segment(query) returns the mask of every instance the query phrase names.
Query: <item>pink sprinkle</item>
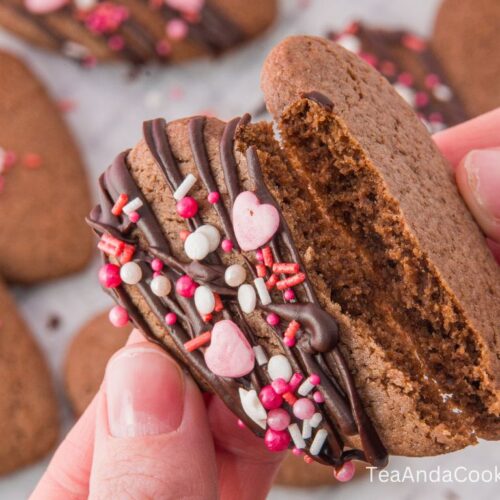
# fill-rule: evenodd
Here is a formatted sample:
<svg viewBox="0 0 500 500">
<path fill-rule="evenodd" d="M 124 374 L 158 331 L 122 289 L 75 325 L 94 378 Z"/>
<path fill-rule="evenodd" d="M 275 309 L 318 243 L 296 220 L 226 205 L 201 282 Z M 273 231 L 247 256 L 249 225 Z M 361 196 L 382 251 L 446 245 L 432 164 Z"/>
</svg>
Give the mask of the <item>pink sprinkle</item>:
<svg viewBox="0 0 500 500">
<path fill-rule="evenodd" d="M 303 453 L 303 451 L 295 447 L 294 447 L 292 451 L 293 455 L 297 456 L 301 456 Z"/>
<path fill-rule="evenodd" d="M 283 401 L 282 395 L 277 394 L 274 390 L 271 385 L 268 385 L 263 387 L 259 393 L 259 399 L 264 407 L 264 408 L 268 410 L 275 409 L 280 407 Z"/>
<path fill-rule="evenodd" d="M 292 375 L 292 376 L 289 382 L 290 392 L 295 392 L 304 379 L 303 375 L 297 372 Z"/>
<path fill-rule="evenodd" d="M 321 381 L 320 376 L 317 374 L 314 373 L 309 376 L 309 381 L 310 379 L 311 384 L 315 385 L 319 385 Z"/>
<path fill-rule="evenodd" d="M 277 431 L 270 429 L 268 429 L 265 434 L 264 440 L 266 446 L 270 451 L 277 452 L 287 449 L 290 443 L 291 438 L 290 434 L 286 431 Z"/>
<path fill-rule="evenodd" d="M 177 212 L 181 217 L 185 218 L 189 218 L 193 217 L 197 214 L 198 210 L 198 204 L 196 200 L 190 196 L 186 196 L 177 202 L 176 207 Z"/>
<path fill-rule="evenodd" d="M 333 474 L 336 479 L 341 482 L 347 482 L 351 480 L 354 476 L 356 471 L 354 465 L 352 461 L 346 461 L 342 466 L 334 468 Z"/>
<path fill-rule="evenodd" d="M 272 387 L 275 392 L 280 395 L 290 391 L 290 388 L 288 383 L 282 378 L 278 378 L 274 380 L 273 380 L 271 384 Z"/>
<path fill-rule="evenodd" d="M 184 242 L 191 233 L 189 230 L 181 230 L 179 233 L 180 239 Z"/>
<path fill-rule="evenodd" d="M 140 216 L 138 212 L 134 211 L 129 214 L 129 218 L 131 222 L 136 223 L 140 220 L 141 217 Z"/>
<path fill-rule="evenodd" d="M 221 246 L 224 252 L 228 253 L 232 252 L 234 246 L 231 240 L 227 239 L 224 239 L 221 244 Z"/>
<path fill-rule="evenodd" d="M 245 424 L 241 419 L 238 419 L 237 422 L 238 427 L 241 429 L 246 429 L 246 425 Z"/>
<path fill-rule="evenodd" d="M 293 408 L 293 412 L 295 416 L 299 419 L 304 420 L 312 418 L 315 412 L 315 408 L 314 404 L 310 399 L 306 398 L 300 398 L 294 403 Z"/>
<path fill-rule="evenodd" d="M 88 13 L 85 18 L 85 23 L 88 29 L 92 32 L 98 34 L 112 33 L 118 30 L 121 25 L 129 16 L 128 8 L 121 5 L 117 5 L 113 3 L 104 1 L 98 4 L 90 11 Z"/>
<path fill-rule="evenodd" d="M 109 319 L 112 325 L 116 327 L 123 327 L 128 323 L 129 319 L 128 313 L 126 309 L 121 306 L 117 305 L 112 308 L 109 313 Z"/>
<path fill-rule="evenodd" d="M 422 52 L 426 48 L 426 44 L 425 40 L 415 35 L 412 35 L 408 34 L 403 37 L 402 42 L 405 47 L 411 50 L 418 52 Z"/>
<path fill-rule="evenodd" d="M 170 326 L 174 325 L 177 321 L 177 316 L 175 313 L 171 312 L 170 312 L 166 314 L 165 319 L 166 324 Z"/>
<path fill-rule="evenodd" d="M 156 277 L 161 276 L 161 272 L 159 271 L 154 271 L 153 276 L 154 277 Z"/>
<path fill-rule="evenodd" d="M 440 79 L 438 75 L 432 73 L 425 76 L 425 85 L 427 88 L 431 88 L 431 89 L 440 83 Z"/>
<path fill-rule="evenodd" d="M 413 84 L 414 80 L 413 76 L 409 73 L 408 72 L 404 72 L 400 74 L 397 79 L 399 83 L 406 86 L 410 86 Z"/>
<path fill-rule="evenodd" d="M 105 264 L 99 269 L 98 276 L 99 281 L 103 287 L 108 288 L 115 288 L 121 284 L 122 282 L 120 275 L 120 268 L 116 265 L 109 263 Z"/>
<path fill-rule="evenodd" d="M 313 398 L 316 403 L 324 403 L 325 401 L 325 399 L 323 393 L 320 391 L 315 391 L 313 395 Z"/>
<path fill-rule="evenodd" d="M 156 43 L 156 53 L 162 57 L 168 57 L 171 53 L 172 49 L 170 43 L 166 40 L 161 40 Z"/>
<path fill-rule="evenodd" d="M 356 34 L 359 30 L 359 23 L 355 21 L 349 24 L 344 31 L 346 33 L 352 34 Z"/>
<path fill-rule="evenodd" d="M 166 32 L 169 38 L 177 41 L 186 38 L 188 31 L 188 25 L 183 20 L 179 19 L 173 19 L 167 23 L 166 28 Z"/>
<path fill-rule="evenodd" d="M 358 55 L 369 64 L 374 67 L 377 65 L 378 60 L 376 56 L 374 54 L 362 52 Z"/>
<path fill-rule="evenodd" d="M 256 252 L 256 258 L 259 262 L 263 262 L 264 259 L 262 250 L 260 249 L 259 248 Z"/>
<path fill-rule="evenodd" d="M 155 257 L 151 263 L 151 267 L 153 271 L 160 271 L 163 269 L 164 265 L 164 264 L 160 259 L 156 258 Z"/>
<path fill-rule="evenodd" d="M 291 347 L 295 346 L 296 342 L 295 338 L 289 337 L 285 337 L 283 341 L 284 343 L 287 347 Z"/>
<path fill-rule="evenodd" d="M 116 52 L 120 51 L 124 48 L 125 44 L 125 41 L 123 37 L 119 35 L 112 35 L 108 40 L 108 45 L 111 50 Z"/>
<path fill-rule="evenodd" d="M 415 93 L 415 103 L 416 107 L 422 107 L 426 106 L 429 102 L 429 97 L 427 93 L 422 91 Z"/>
<path fill-rule="evenodd" d="M 290 424 L 291 418 L 290 414 L 282 408 L 276 408 L 278 409 L 273 409 L 269 411 L 267 418 L 267 423 L 270 429 L 278 431 L 285 430 L 288 426 Z"/>
<path fill-rule="evenodd" d="M 391 61 L 382 61 L 380 65 L 380 72 L 386 76 L 392 76 L 396 73 L 396 69 L 395 64 Z"/>
<path fill-rule="evenodd" d="M 267 323 L 272 326 L 276 326 L 279 325 L 280 321 L 280 317 L 275 313 L 269 313 L 266 318 Z"/>
<path fill-rule="evenodd" d="M 14 166 L 17 160 L 17 156 L 16 155 L 13 151 L 7 150 L 5 153 L 4 157 L 3 164 L 4 169 L 9 169 Z"/>
<path fill-rule="evenodd" d="M 284 291 L 283 296 L 286 301 L 291 301 L 295 299 L 295 294 L 293 290 L 292 289 L 288 289 Z"/>
<path fill-rule="evenodd" d="M 40 155 L 33 153 L 27 153 L 23 158 L 22 160 L 25 167 L 32 169 L 36 169 L 40 167 L 42 162 Z"/>
<path fill-rule="evenodd" d="M 220 196 L 219 192 L 213 191 L 215 192 L 210 192 L 208 195 L 208 199 L 209 203 L 214 204 L 215 204 L 220 200 Z"/>
<path fill-rule="evenodd" d="M 184 275 L 177 280 L 176 285 L 176 293 L 182 296 L 182 297 L 191 298 L 193 297 L 197 286 L 190 276 Z"/>
</svg>

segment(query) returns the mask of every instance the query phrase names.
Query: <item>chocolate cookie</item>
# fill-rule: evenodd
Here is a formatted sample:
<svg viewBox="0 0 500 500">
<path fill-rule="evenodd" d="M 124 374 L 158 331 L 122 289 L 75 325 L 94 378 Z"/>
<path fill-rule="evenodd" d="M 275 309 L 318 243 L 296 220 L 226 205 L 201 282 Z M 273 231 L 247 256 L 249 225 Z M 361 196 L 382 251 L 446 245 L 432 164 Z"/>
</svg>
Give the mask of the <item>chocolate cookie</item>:
<svg viewBox="0 0 500 500">
<path fill-rule="evenodd" d="M 103 378 L 107 362 L 114 352 L 124 345 L 131 330 L 131 327 L 121 328 L 115 328 L 110 324 L 107 311 L 87 322 L 73 339 L 66 355 L 64 372 L 66 391 L 74 413 L 78 416 L 82 414 L 98 390 Z"/>
<path fill-rule="evenodd" d="M 45 455 L 55 444 L 58 437 L 59 425 L 57 404 L 49 371 L 41 353 L 26 325 L 17 311 L 15 304 L 4 285 L 0 282 L 0 427 L 2 437 L 0 441 L 0 474 L 4 474 L 35 461 Z"/>
<path fill-rule="evenodd" d="M 272 23 L 276 16 L 277 0 L 258 0 L 251 3 L 241 0 L 154 0 L 150 1 L 132 0 L 101 1 L 55 0 L 4 0 L 0 6 L 0 24 L 33 43 L 42 47 L 58 51 L 85 64 L 91 64 L 96 60 L 126 60 L 136 64 L 152 61 L 163 63 L 173 63 L 206 55 L 218 55 L 258 35 Z"/>
<path fill-rule="evenodd" d="M 92 242 L 84 223 L 85 212 L 90 205 L 90 196 L 81 160 L 72 138 L 55 105 L 32 73 L 16 58 L 0 51 L 0 159 L 0 212 L 3 216 L 0 228 L 0 274 L 10 281 L 29 283 L 61 276 L 81 269 L 90 259 Z"/>
<path fill-rule="evenodd" d="M 498 83 L 500 78 L 500 60 L 498 56 L 498 52 L 500 25 L 500 3 L 496 0 L 444 0 L 441 5 L 435 23 L 432 41 L 433 48 L 442 65 L 446 71 L 451 82 L 462 100 L 469 115 L 474 116 L 484 113 L 500 106 L 500 88 Z"/>
<path fill-rule="evenodd" d="M 459 99 L 451 87 L 443 70 L 426 40 L 412 33 L 399 30 L 389 30 L 369 27 L 357 22 L 351 24 L 343 31 L 339 33 L 329 33 L 328 38 L 335 41 L 345 48 L 353 52 L 362 58 L 385 76 L 398 92 L 418 114 L 430 132 L 435 132 L 462 122 L 466 120 L 467 116 Z"/>
</svg>

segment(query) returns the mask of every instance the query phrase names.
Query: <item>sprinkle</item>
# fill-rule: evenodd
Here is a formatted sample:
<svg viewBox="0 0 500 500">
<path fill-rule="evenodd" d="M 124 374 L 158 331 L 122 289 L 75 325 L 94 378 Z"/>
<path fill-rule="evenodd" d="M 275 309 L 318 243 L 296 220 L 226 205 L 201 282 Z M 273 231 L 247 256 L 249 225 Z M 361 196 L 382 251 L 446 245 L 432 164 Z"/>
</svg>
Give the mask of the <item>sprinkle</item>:
<svg viewBox="0 0 500 500">
<path fill-rule="evenodd" d="M 259 250 L 256 250 L 256 258 L 259 262 L 263 262 L 264 259 L 263 254 L 261 249 L 257 249 Z"/>
<path fill-rule="evenodd" d="M 308 439 L 311 438 L 312 434 L 312 426 L 310 425 L 310 421 L 309 419 L 305 419 L 303 422 L 302 427 L 302 436 L 304 439 Z"/>
<path fill-rule="evenodd" d="M 326 430 L 324 429 L 319 429 L 316 433 L 314 437 L 313 441 L 310 447 L 309 452 L 311 455 L 315 456 L 319 454 L 326 440 L 328 434 Z"/>
<path fill-rule="evenodd" d="M 224 252 L 228 253 L 232 252 L 234 246 L 231 240 L 227 239 L 224 239 L 221 244 L 221 246 Z"/>
<path fill-rule="evenodd" d="M 347 461 L 339 467 L 335 467 L 333 473 L 334 477 L 341 482 L 347 482 L 351 480 L 354 476 L 356 471 L 355 467 L 352 461 Z"/>
<path fill-rule="evenodd" d="M 284 431 L 277 431 L 270 428 L 267 429 L 264 437 L 264 441 L 266 446 L 269 451 L 276 452 L 283 451 L 287 449 L 290 443 L 290 436 L 288 432 Z"/>
<path fill-rule="evenodd" d="M 0 147 L 0 173 L 2 173 L 13 167 L 17 159 L 16 154 L 12 151 L 8 150 L 4 150 L 4 149 Z"/>
<path fill-rule="evenodd" d="M 291 437 L 294 443 L 296 449 L 305 449 L 306 445 L 299 428 L 297 424 L 295 423 L 294 423 L 290 425 L 289 424 L 288 429 Z"/>
<path fill-rule="evenodd" d="M 165 319 L 166 324 L 170 326 L 174 325 L 177 321 L 177 316 L 175 313 L 171 312 L 170 312 L 166 314 Z"/>
<path fill-rule="evenodd" d="M 280 322 L 280 317 L 275 313 L 269 313 L 266 317 L 266 322 L 271 326 L 278 326 Z"/>
<path fill-rule="evenodd" d="M 193 197 L 185 196 L 177 202 L 176 207 L 177 213 L 183 218 L 190 218 L 194 217 L 197 213 L 199 208 L 197 202 Z"/>
<path fill-rule="evenodd" d="M 433 94 L 435 98 L 441 101 L 450 101 L 452 97 L 453 96 L 452 91 L 449 86 L 442 84 L 438 84 L 440 85 L 435 86 L 433 90 Z"/>
<path fill-rule="evenodd" d="M 404 72 L 399 75 L 397 79 L 400 84 L 410 87 L 413 83 L 414 81 L 413 77 L 410 73 L 406 72 Z"/>
<path fill-rule="evenodd" d="M 285 401 L 291 406 L 293 407 L 293 406 L 297 400 L 296 396 L 294 394 L 290 392 L 287 392 L 282 395 L 282 396 Z"/>
<path fill-rule="evenodd" d="M 282 408 L 277 408 L 269 411 L 267 418 L 267 423 L 270 428 L 277 431 L 282 431 L 286 429 L 290 425 L 291 419 L 290 413 Z"/>
<path fill-rule="evenodd" d="M 295 294 L 293 290 L 291 289 L 287 289 L 283 294 L 284 300 L 288 301 L 292 301 L 295 300 Z"/>
<path fill-rule="evenodd" d="M 190 276 L 184 275 L 177 280 L 176 285 L 176 293 L 182 297 L 191 298 L 193 297 L 197 286 Z"/>
<path fill-rule="evenodd" d="M 188 32 L 188 26 L 183 20 L 179 19 L 172 19 L 167 23 L 166 28 L 166 33 L 169 38 L 176 41 L 181 40 L 185 38 Z"/>
<path fill-rule="evenodd" d="M 129 216 L 132 212 L 136 211 L 143 206 L 143 202 L 140 198 L 136 197 L 124 206 L 123 207 L 123 212 Z"/>
<path fill-rule="evenodd" d="M 119 258 L 120 263 L 123 264 L 127 264 L 125 263 L 130 262 L 135 252 L 135 248 L 133 245 L 129 244 L 124 244 L 123 250 Z"/>
<path fill-rule="evenodd" d="M 245 423 L 240 419 L 238 419 L 237 422 L 238 427 L 241 429 L 245 429 L 246 427 Z"/>
<path fill-rule="evenodd" d="M 313 428 L 316 428 L 321 422 L 323 417 L 322 417 L 321 413 L 318 412 L 313 415 L 314 416 L 310 419 L 310 423 Z"/>
<path fill-rule="evenodd" d="M 135 262 L 129 262 L 125 264 L 120 268 L 120 276 L 123 282 L 130 285 L 135 285 L 141 281 L 143 275 L 141 267 Z"/>
<path fill-rule="evenodd" d="M 193 174 L 188 174 L 182 182 L 174 192 L 173 196 L 176 201 L 179 201 L 187 195 L 196 182 L 196 178 Z"/>
<path fill-rule="evenodd" d="M 281 354 L 276 354 L 270 358 L 267 369 L 271 380 L 282 379 L 287 382 L 291 379 L 292 375 L 292 368 L 289 361 L 285 355 Z"/>
<path fill-rule="evenodd" d="M 224 280 L 227 285 L 231 287 L 238 287 L 244 283 L 246 279 L 246 273 L 245 268 L 239 264 L 232 264 L 226 268 L 224 275 Z"/>
<path fill-rule="evenodd" d="M 303 453 L 304 452 L 299 449 L 295 447 L 292 450 L 293 455 L 296 456 L 301 456 Z"/>
<path fill-rule="evenodd" d="M 127 324 L 129 320 L 129 316 L 127 310 L 121 306 L 117 305 L 110 310 L 108 317 L 111 324 L 116 327 L 122 327 Z"/>
<path fill-rule="evenodd" d="M 422 91 L 420 91 L 415 94 L 415 106 L 418 108 L 427 106 L 429 102 L 429 96 L 426 92 Z"/>
<path fill-rule="evenodd" d="M 433 73 L 429 73 L 431 74 L 426 75 L 424 82 L 426 87 L 431 89 L 440 83 L 440 79 L 438 75 Z"/>
<path fill-rule="evenodd" d="M 266 429 L 267 414 L 259 399 L 257 394 L 254 389 L 248 391 L 242 388 L 239 388 L 239 393 L 240 399 L 243 409 L 248 416 L 263 429 Z"/>
<path fill-rule="evenodd" d="M 211 333 L 212 332 L 208 331 L 203 333 L 197 337 L 183 344 L 186 351 L 191 352 L 205 345 L 209 342 L 210 342 L 211 337 Z"/>
<path fill-rule="evenodd" d="M 157 54 L 161 56 L 162 57 L 166 57 L 171 54 L 171 49 L 172 51 L 171 45 L 168 40 L 164 39 L 158 41 L 155 46 Z"/>
<path fill-rule="evenodd" d="M 213 252 L 217 250 L 221 240 L 221 236 L 218 228 L 210 224 L 205 224 L 197 228 L 195 232 L 203 234 L 208 239 L 209 245 L 209 252 Z"/>
<path fill-rule="evenodd" d="M 97 248 L 108 255 L 116 257 L 122 253 L 125 246 L 125 243 L 118 239 L 108 233 L 102 235 L 100 240 L 97 246 Z"/>
<path fill-rule="evenodd" d="M 272 269 L 273 273 L 280 274 L 295 274 L 299 272 L 300 268 L 298 263 L 274 263 L 272 267 Z"/>
<path fill-rule="evenodd" d="M 320 384 L 321 380 L 320 376 L 318 374 L 312 373 L 309 378 L 312 384 L 316 386 Z"/>
<path fill-rule="evenodd" d="M 281 280 L 277 282 L 276 286 L 278 290 L 283 290 L 287 288 L 290 288 L 299 284 L 300 284 L 305 281 L 305 273 L 298 273 L 288 278 Z"/>
<path fill-rule="evenodd" d="M 116 216 L 119 216 L 122 212 L 123 207 L 128 203 L 128 195 L 124 193 L 121 193 L 115 203 L 111 210 L 111 213 Z"/>
<path fill-rule="evenodd" d="M 263 278 L 256 278 L 254 281 L 255 286 L 261 302 L 264 306 L 269 304 L 272 302 L 271 297 L 264 281 Z"/>
<path fill-rule="evenodd" d="M 214 204 L 218 203 L 218 202 L 220 199 L 220 195 L 218 192 L 214 191 L 209 193 L 207 198 L 208 198 L 209 203 Z"/>
<path fill-rule="evenodd" d="M 272 290 L 272 288 L 274 288 L 279 279 L 278 275 L 274 274 L 271 274 L 271 275 L 267 281 L 266 282 L 266 287 L 268 290 Z"/>
<path fill-rule="evenodd" d="M 121 284 L 122 280 L 120 276 L 120 268 L 112 263 L 105 264 L 99 269 L 98 276 L 99 281 L 103 287 L 108 288 L 115 288 Z"/>
<path fill-rule="evenodd" d="M 210 252 L 210 243 L 207 237 L 202 233 L 197 231 L 189 235 L 184 242 L 184 250 L 186 254 L 190 259 L 199 261 L 204 259 Z"/>
<path fill-rule="evenodd" d="M 267 356 L 264 351 L 263 347 L 260 345 L 258 345 L 253 347 L 254 352 L 257 362 L 259 366 L 262 366 L 266 364 L 268 360 Z"/>
<path fill-rule="evenodd" d="M 151 267 L 153 271 L 157 271 L 158 272 L 162 270 L 164 266 L 164 264 L 160 259 L 156 258 L 155 257 L 151 263 Z"/>
<path fill-rule="evenodd" d="M 274 261 L 273 255 L 271 247 L 267 246 L 262 249 L 263 258 L 265 266 L 271 268 L 272 268 Z"/>
<path fill-rule="evenodd" d="M 237 297 L 239 305 L 244 313 L 249 314 L 255 310 L 256 306 L 256 294 L 255 289 L 252 285 L 248 284 L 242 284 L 238 289 L 238 293 Z"/>
<path fill-rule="evenodd" d="M 314 461 L 309 455 L 305 454 L 307 455 L 304 455 L 304 462 L 308 464 L 314 463 L 312 462 Z"/>
<path fill-rule="evenodd" d="M 40 167 L 42 163 L 42 161 L 40 155 L 33 153 L 28 153 L 26 154 L 25 154 L 22 160 L 24 166 L 31 169 L 36 169 Z"/>
<path fill-rule="evenodd" d="M 311 418 L 315 413 L 315 408 L 314 404 L 310 399 L 306 398 L 300 398 L 293 404 L 293 413 L 298 419 L 303 420 L 307 420 Z"/>
<path fill-rule="evenodd" d="M 310 377 L 309 377 L 302 383 L 298 390 L 298 394 L 302 396 L 305 396 L 311 392 L 315 386 L 311 381 Z"/>
<path fill-rule="evenodd" d="M 304 379 L 303 375 L 297 372 L 295 373 L 294 373 L 289 382 L 291 392 L 295 392 L 303 380 Z"/>
<path fill-rule="evenodd" d="M 405 47 L 409 49 L 417 52 L 421 52 L 425 50 L 426 46 L 426 41 L 422 38 L 411 34 L 407 34 L 402 38 L 402 42 Z"/>
<path fill-rule="evenodd" d="M 203 316 L 203 321 L 206 323 L 211 322 L 213 319 L 213 314 L 210 313 Z"/>
<path fill-rule="evenodd" d="M 219 312 L 223 310 L 224 308 L 224 307 L 223 303 L 219 294 L 215 293 L 214 292 L 215 302 L 215 306 L 214 310 L 215 312 Z"/>
<path fill-rule="evenodd" d="M 113 35 L 108 39 L 107 43 L 109 48 L 113 51 L 118 52 L 122 50 L 125 46 L 125 42 L 124 38 L 120 35 Z"/>
<path fill-rule="evenodd" d="M 287 327 L 284 333 L 284 337 L 287 338 L 291 339 L 295 339 L 296 336 L 301 326 L 300 323 L 295 320 L 292 320 Z"/>
<path fill-rule="evenodd" d="M 257 276 L 260 277 L 264 278 L 265 277 L 267 273 L 266 266 L 263 264 L 257 264 L 256 266 Z"/>
<path fill-rule="evenodd" d="M 84 20 L 87 27 L 92 33 L 97 34 L 114 33 L 121 25 L 129 16 L 128 8 L 120 5 L 116 5 L 110 2 L 103 2 L 98 4 L 84 16 Z"/>
<path fill-rule="evenodd" d="M 194 295 L 194 300 L 195 306 L 201 316 L 209 314 L 213 312 L 215 307 L 215 299 L 214 295 L 212 291 L 209 287 L 203 285 L 196 288 Z"/>
<path fill-rule="evenodd" d="M 141 217 L 138 212 L 134 211 L 129 214 L 129 218 L 131 222 L 136 223 L 140 220 Z"/>
<path fill-rule="evenodd" d="M 325 402 L 325 399 L 323 393 L 320 391 L 315 391 L 313 395 L 313 398 L 316 403 L 320 404 Z"/>
<path fill-rule="evenodd" d="M 154 277 L 150 284 L 151 291 L 158 297 L 162 297 L 166 296 L 171 293 L 172 286 L 171 282 L 167 277 L 162 275 L 159 275 Z"/>
<path fill-rule="evenodd" d="M 189 230 L 181 230 L 179 233 L 180 239 L 184 242 L 191 233 Z"/>
<path fill-rule="evenodd" d="M 295 338 L 287 337 L 285 337 L 283 341 L 283 342 L 286 346 L 290 348 L 295 346 L 296 345 L 296 341 Z"/>
<path fill-rule="evenodd" d="M 270 410 L 279 408 L 282 404 L 283 401 L 283 397 L 275 392 L 271 385 L 267 385 L 262 388 L 259 393 L 259 399 L 266 410 Z"/>
<path fill-rule="evenodd" d="M 290 391 L 290 388 L 288 383 L 282 378 L 278 378 L 274 380 L 273 380 L 271 384 L 276 393 L 282 395 Z"/>
</svg>

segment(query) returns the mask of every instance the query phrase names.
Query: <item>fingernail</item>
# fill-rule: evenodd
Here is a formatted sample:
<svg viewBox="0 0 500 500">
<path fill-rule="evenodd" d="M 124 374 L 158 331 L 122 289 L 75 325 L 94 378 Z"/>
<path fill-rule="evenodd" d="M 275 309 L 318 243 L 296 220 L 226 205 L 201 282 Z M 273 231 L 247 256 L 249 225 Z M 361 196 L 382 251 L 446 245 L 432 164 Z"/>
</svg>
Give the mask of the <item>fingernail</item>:
<svg viewBox="0 0 500 500">
<path fill-rule="evenodd" d="M 476 150 L 472 151 L 466 156 L 464 164 L 467 175 L 467 182 L 479 206 L 490 216 L 496 219 L 500 219 L 500 150 L 496 149 L 488 150 Z"/>
<path fill-rule="evenodd" d="M 111 434 L 116 437 L 133 437 L 162 434 L 172 432 L 178 428 L 182 420 L 184 405 L 184 380 L 182 372 L 176 363 L 164 353 L 154 347 L 141 344 L 137 344 L 121 350 L 111 359 L 106 371 L 105 384 L 109 426 Z"/>
</svg>

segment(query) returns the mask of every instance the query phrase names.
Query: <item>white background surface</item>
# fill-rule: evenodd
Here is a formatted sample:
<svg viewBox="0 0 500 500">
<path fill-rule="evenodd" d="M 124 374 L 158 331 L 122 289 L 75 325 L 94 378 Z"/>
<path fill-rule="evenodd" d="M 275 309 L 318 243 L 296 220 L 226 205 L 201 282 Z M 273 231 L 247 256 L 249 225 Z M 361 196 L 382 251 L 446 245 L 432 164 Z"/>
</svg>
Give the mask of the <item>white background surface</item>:
<svg viewBox="0 0 500 500">
<path fill-rule="evenodd" d="M 409 28 L 424 35 L 430 32 L 438 0 L 312 0 L 307 8 L 301 8 L 299 0 L 284 0 L 279 22 L 265 37 L 248 46 L 217 61 L 194 62 L 177 68 L 152 68 L 131 81 L 127 67 L 117 65 L 85 70 L 60 57 L 35 50 L 0 31 L 0 46 L 9 48 L 28 61 L 46 84 L 56 99 L 74 100 L 77 108 L 65 115 L 79 143 L 88 169 L 90 181 L 95 194 L 95 179 L 119 151 L 132 146 L 141 136 L 141 121 L 159 116 L 171 119 L 207 111 L 226 119 L 258 108 L 262 99 L 258 85 L 261 63 L 272 46 L 286 35 L 302 33 L 321 34 L 331 28 L 340 29 L 350 20 L 361 19 L 374 24 Z M 14 289 L 20 306 L 49 359 L 59 391 L 66 428 L 72 423 L 63 395 L 60 374 L 67 345 L 72 336 L 82 324 L 109 304 L 98 286 L 96 277 L 97 261 L 91 267 L 80 274 L 29 289 Z M 500 498 L 500 476 L 497 483 L 405 483 L 383 483 L 375 479 L 372 484 L 368 477 L 341 487 L 316 491 L 295 491 L 276 488 L 270 495 L 272 500 L 312 498 L 375 499 L 489 499 Z M 464 466 L 470 469 L 493 470 L 500 465 L 500 444 L 483 443 L 476 447 L 443 457 L 427 459 L 410 459 L 392 458 L 388 469 L 403 471 L 407 464 L 413 470 Z M 27 497 L 47 465 L 45 461 L 0 480 L 0 499 L 16 500 Z M 63 320 L 58 331 L 50 331 L 45 324 L 53 313 Z"/>
</svg>

